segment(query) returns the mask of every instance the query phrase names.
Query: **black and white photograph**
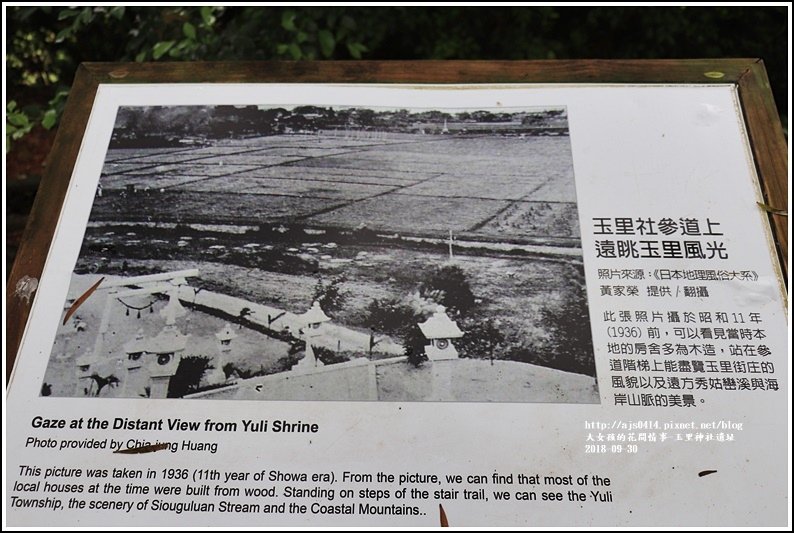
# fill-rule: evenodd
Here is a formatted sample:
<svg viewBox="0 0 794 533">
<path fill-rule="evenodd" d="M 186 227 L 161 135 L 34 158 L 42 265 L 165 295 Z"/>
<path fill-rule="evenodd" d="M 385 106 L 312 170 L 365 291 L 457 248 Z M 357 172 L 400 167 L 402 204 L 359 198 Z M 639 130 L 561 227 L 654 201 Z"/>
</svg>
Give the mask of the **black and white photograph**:
<svg viewBox="0 0 794 533">
<path fill-rule="evenodd" d="M 599 403 L 584 270 L 567 107 L 434 108 L 265 104 L 261 105 L 119 106 L 85 233 L 41 387 L 41 396 L 62 397 L 275 400 Z"/>
</svg>

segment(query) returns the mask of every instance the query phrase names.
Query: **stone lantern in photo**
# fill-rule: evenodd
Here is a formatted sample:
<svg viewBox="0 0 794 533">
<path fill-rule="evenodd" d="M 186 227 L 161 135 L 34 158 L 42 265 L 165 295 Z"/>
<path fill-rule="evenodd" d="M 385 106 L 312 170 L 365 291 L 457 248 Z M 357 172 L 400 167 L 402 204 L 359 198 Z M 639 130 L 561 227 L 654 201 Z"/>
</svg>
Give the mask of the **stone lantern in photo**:
<svg viewBox="0 0 794 533">
<path fill-rule="evenodd" d="M 303 336 L 306 344 L 305 357 L 298 362 L 292 369 L 308 369 L 325 366 L 316 356 L 314 352 L 313 344 L 322 333 L 321 328 L 322 324 L 331 320 L 324 312 L 320 306 L 319 302 L 314 301 L 310 309 L 306 312 L 298 316 L 299 323 L 303 325 Z"/>
<path fill-rule="evenodd" d="M 187 314 L 187 312 L 181 304 L 178 297 L 177 288 L 173 288 L 169 294 L 169 300 L 165 307 L 159 311 L 161 317 L 165 319 L 167 325 L 171 325 L 175 324 L 177 318 L 179 318 Z"/>
<path fill-rule="evenodd" d="M 230 323 L 226 323 L 222 329 L 215 333 L 218 353 L 213 364 L 213 368 L 205 378 L 208 384 L 221 383 L 227 379 L 223 369 L 227 362 L 227 356 L 231 351 L 234 344 L 234 340 L 238 336 Z"/>
<path fill-rule="evenodd" d="M 429 318 L 424 322 L 417 324 L 425 337 L 430 341 L 429 345 L 425 346 L 425 353 L 430 361 L 456 359 L 458 358 L 458 353 L 452 342 L 452 339 L 461 338 L 463 333 L 454 321 L 449 318 L 443 306 L 438 306 L 437 311 Z"/>
<path fill-rule="evenodd" d="M 88 351 L 77 358 L 75 362 L 76 368 L 76 376 L 77 380 L 76 391 L 77 396 L 91 396 L 96 382 L 91 377 L 96 370 L 98 359 L 92 352 Z"/>
<path fill-rule="evenodd" d="M 150 398 L 166 398 L 171 378 L 175 375 L 177 369 L 183 353 L 186 347 L 188 336 L 182 334 L 176 326 L 176 318 L 186 313 L 177 296 L 176 290 L 171 290 L 169 302 L 160 312 L 166 321 L 166 325 L 160 333 L 145 344 L 145 351 L 148 355 L 147 360 L 150 378 Z"/>
<path fill-rule="evenodd" d="M 131 372 L 140 369 L 143 364 L 143 355 L 146 350 L 146 342 L 144 333 L 142 328 L 136 332 L 135 338 L 124 344 L 123 349 L 126 356 L 125 362 L 125 366 L 128 372 Z"/>
<path fill-rule="evenodd" d="M 226 323 L 223 329 L 215 334 L 218 350 L 221 354 L 225 354 L 231 352 L 232 342 L 237 336 L 230 323 Z"/>
<path fill-rule="evenodd" d="M 126 397 L 129 391 L 133 389 L 137 385 L 144 385 L 140 383 L 142 374 L 140 370 L 144 363 L 144 358 L 147 342 L 142 328 L 137 331 L 135 338 L 124 344 L 123 349 L 125 355 L 124 364 L 126 371 L 126 375 L 123 385 L 123 391 L 122 395 Z"/>
</svg>

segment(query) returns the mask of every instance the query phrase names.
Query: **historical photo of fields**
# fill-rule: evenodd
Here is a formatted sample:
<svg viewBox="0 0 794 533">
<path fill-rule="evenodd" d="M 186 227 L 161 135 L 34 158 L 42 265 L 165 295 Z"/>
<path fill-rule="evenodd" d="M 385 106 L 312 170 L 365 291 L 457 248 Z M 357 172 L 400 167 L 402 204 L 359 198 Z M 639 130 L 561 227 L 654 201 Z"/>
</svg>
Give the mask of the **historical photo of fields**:
<svg viewBox="0 0 794 533">
<path fill-rule="evenodd" d="M 119 110 L 62 318 L 75 307 L 58 331 L 42 385 L 41 396 L 218 399 L 597 403 L 599 399 L 586 295 L 567 108 L 416 109 L 310 106 L 214 106 L 123 107 Z"/>
</svg>

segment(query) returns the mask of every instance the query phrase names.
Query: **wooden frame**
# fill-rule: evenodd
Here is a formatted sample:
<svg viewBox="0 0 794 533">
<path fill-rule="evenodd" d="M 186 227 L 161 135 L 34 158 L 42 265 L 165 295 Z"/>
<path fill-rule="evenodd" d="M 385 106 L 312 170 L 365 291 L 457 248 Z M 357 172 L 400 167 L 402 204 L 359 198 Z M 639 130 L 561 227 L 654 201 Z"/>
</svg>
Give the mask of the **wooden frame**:
<svg viewBox="0 0 794 533">
<path fill-rule="evenodd" d="M 277 82 L 396 83 L 558 83 L 703 84 L 724 83 L 737 85 L 757 172 L 765 198 L 774 235 L 783 272 L 787 273 L 788 241 L 787 218 L 788 168 L 786 143 L 763 63 L 760 59 L 724 59 L 720 60 L 639 60 L 621 61 L 599 60 L 545 61 L 446 61 L 277 62 L 169 63 L 136 64 L 132 63 L 86 63 L 79 67 L 41 182 L 16 259 L 7 283 L 6 341 L 7 357 L 6 380 L 9 378 L 33 302 L 20 296 L 16 290 L 21 279 L 37 279 L 41 277 L 99 84 L 126 83 L 273 83 Z"/>
</svg>

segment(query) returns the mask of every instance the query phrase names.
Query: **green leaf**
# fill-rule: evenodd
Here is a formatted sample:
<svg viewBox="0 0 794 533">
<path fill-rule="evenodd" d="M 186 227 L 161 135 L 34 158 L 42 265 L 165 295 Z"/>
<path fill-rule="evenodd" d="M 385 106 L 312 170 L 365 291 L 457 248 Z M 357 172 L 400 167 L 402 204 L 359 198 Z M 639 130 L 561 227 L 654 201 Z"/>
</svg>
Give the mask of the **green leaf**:
<svg viewBox="0 0 794 533">
<path fill-rule="evenodd" d="M 57 113 L 55 109 L 48 109 L 45 113 L 42 119 L 41 123 L 44 128 L 48 130 L 52 128 L 56 124 L 57 120 Z"/>
<path fill-rule="evenodd" d="M 206 26 L 211 26 L 215 22 L 215 18 L 213 14 L 213 8 L 210 6 L 204 6 L 200 8 L 200 13 L 203 21 Z"/>
<path fill-rule="evenodd" d="M 10 113 L 16 109 L 17 105 L 16 101 L 12 100 L 7 103 L 7 113 Z"/>
<path fill-rule="evenodd" d="M 56 36 L 55 41 L 57 43 L 63 42 L 67 37 L 69 37 L 72 32 L 72 28 L 70 26 L 59 31 Z"/>
<path fill-rule="evenodd" d="M 285 11 L 282 15 L 281 24 L 284 29 L 291 32 L 297 31 L 297 29 L 294 22 L 296 17 L 296 13 L 292 11 Z"/>
<path fill-rule="evenodd" d="M 367 47 L 361 43 L 347 43 L 347 48 L 351 56 L 356 59 L 360 59 L 362 57 L 362 53 L 368 51 Z"/>
<path fill-rule="evenodd" d="M 118 20 L 122 19 L 125 11 L 125 7 L 123 6 L 113 6 L 109 11 L 110 15 Z"/>
<path fill-rule="evenodd" d="M 73 17 L 78 14 L 79 14 L 79 11 L 72 9 L 62 9 L 58 14 L 57 20 L 60 21 Z"/>
<path fill-rule="evenodd" d="M 284 55 L 288 52 L 288 48 L 289 48 L 287 44 L 278 44 L 276 48 L 278 54 L 280 55 Z"/>
<path fill-rule="evenodd" d="M 54 97 L 49 101 L 49 105 L 52 107 L 63 104 L 67 98 L 69 93 L 69 88 L 60 88 L 56 93 Z"/>
<path fill-rule="evenodd" d="M 322 54 L 326 57 L 331 57 L 333 53 L 335 46 L 335 41 L 334 37 L 330 31 L 326 30 L 321 30 L 318 34 L 318 38 Z"/>
<path fill-rule="evenodd" d="M 155 44 L 152 50 L 153 57 L 156 61 L 158 59 L 168 52 L 175 43 L 175 41 L 166 41 L 162 42 Z"/>
<path fill-rule="evenodd" d="M 189 22 L 185 22 L 183 26 L 183 32 L 186 37 L 192 40 L 196 40 L 196 30 L 194 26 Z"/>
<path fill-rule="evenodd" d="M 93 13 L 92 8 L 88 7 L 84 7 L 80 13 L 79 19 L 84 25 L 88 25 L 93 19 Z"/>
<path fill-rule="evenodd" d="M 172 58 L 177 58 L 181 56 L 184 47 L 180 43 L 173 47 L 168 51 L 167 55 Z M 182 41 L 182 43 L 188 42 L 186 41 Z"/>
<path fill-rule="evenodd" d="M 7 122 L 13 126 L 20 128 L 26 128 L 29 124 L 29 119 L 24 113 L 16 112 L 7 115 Z"/>
<path fill-rule="evenodd" d="M 288 49 L 290 54 L 294 60 L 300 60 L 302 55 L 300 47 L 295 43 L 292 43 L 288 45 Z"/>
<path fill-rule="evenodd" d="M 141 62 L 145 61 L 147 53 L 147 52 L 148 51 L 144 50 L 142 51 L 136 55 L 135 60 L 137 62 Z"/>
</svg>

